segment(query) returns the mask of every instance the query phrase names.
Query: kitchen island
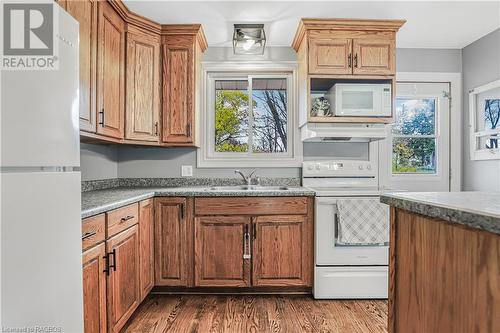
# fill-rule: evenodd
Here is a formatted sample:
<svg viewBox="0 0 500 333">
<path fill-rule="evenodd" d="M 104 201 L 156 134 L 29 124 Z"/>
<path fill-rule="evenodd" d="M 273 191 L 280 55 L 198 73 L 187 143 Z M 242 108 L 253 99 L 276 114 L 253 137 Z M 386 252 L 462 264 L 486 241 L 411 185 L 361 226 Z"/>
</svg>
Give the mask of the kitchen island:
<svg viewBox="0 0 500 333">
<path fill-rule="evenodd" d="M 391 212 L 389 300 L 389 332 L 500 332 L 500 193 L 472 192 L 450 193 L 400 193 L 382 195 L 381 202 L 391 205 Z"/>
</svg>

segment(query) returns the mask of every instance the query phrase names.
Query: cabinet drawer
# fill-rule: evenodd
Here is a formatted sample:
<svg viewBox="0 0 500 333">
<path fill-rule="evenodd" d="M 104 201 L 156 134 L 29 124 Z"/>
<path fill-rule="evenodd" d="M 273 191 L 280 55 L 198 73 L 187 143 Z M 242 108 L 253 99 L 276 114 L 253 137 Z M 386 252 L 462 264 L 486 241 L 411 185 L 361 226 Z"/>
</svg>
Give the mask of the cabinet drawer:
<svg viewBox="0 0 500 333">
<path fill-rule="evenodd" d="M 108 238 L 128 228 L 133 225 L 138 223 L 138 202 L 106 213 L 107 217 L 107 232 Z"/>
<path fill-rule="evenodd" d="M 195 198 L 195 215 L 270 215 L 281 214 L 302 215 L 307 214 L 307 197 L 251 197 L 223 198 L 213 197 L 215 198 Z"/>
<path fill-rule="evenodd" d="M 105 240 L 105 214 L 102 214 L 91 217 L 82 220 L 82 250 L 85 250 Z"/>
</svg>

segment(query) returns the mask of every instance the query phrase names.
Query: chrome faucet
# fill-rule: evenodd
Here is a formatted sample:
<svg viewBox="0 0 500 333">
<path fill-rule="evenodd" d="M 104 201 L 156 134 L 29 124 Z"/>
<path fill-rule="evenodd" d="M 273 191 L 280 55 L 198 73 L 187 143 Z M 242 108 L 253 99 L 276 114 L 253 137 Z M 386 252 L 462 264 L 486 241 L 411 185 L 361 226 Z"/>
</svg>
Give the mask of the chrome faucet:
<svg viewBox="0 0 500 333">
<path fill-rule="evenodd" d="M 256 169 L 253 169 L 246 177 L 240 170 L 236 170 L 234 171 L 235 173 L 240 175 L 244 181 L 246 185 L 260 185 L 260 181 L 259 177 L 254 176 Z"/>
</svg>

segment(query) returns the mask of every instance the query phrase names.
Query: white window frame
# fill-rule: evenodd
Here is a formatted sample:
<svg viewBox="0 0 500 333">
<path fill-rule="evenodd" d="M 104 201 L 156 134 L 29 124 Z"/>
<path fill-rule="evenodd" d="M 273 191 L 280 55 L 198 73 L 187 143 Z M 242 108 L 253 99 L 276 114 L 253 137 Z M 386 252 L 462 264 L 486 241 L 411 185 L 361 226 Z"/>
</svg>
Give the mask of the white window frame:
<svg viewBox="0 0 500 333">
<path fill-rule="evenodd" d="M 500 148 L 486 149 L 476 149 L 477 141 L 479 137 L 495 134 L 500 134 L 500 128 L 493 130 L 476 131 L 477 121 L 477 111 L 485 112 L 482 110 L 477 110 L 476 108 L 478 95 L 480 94 L 500 87 L 500 80 L 497 80 L 473 89 L 469 92 L 469 125 L 470 131 L 469 136 L 470 160 L 483 160 L 500 159 Z"/>
<path fill-rule="evenodd" d="M 211 63 L 205 62 L 202 67 L 203 79 L 202 83 L 201 144 L 197 152 L 197 167 L 202 168 L 233 167 L 300 167 L 302 162 L 302 146 L 298 129 L 297 92 L 297 66 L 295 62 L 275 63 L 260 63 L 256 64 L 246 63 Z M 225 152 L 215 152 L 215 93 L 215 81 L 219 79 L 236 80 L 244 80 L 251 78 L 255 79 L 264 78 L 287 78 L 287 106 L 288 110 L 287 127 L 287 151 L 283 153 L 252 153 L 249 146 L 249 153 Z M 252 124 L 252 112 L 249 123 L 249 130 Z M 251 89 L 248 95 L 252 95 Z"/>
<path fill-rule="evenodd" d="M 435 102 L 434 118 L 435 116 L 434 129 L 434 134 L 430 135 L 405 135 L 392 133 L 392 124 L 390 130 L 390 144 L 389 148 L 390 158 L 390 163 L 389 165 L 391 177 L 395 178 L 411 176 L 417 177 L 432 178 L 441 177 L 440 163 L 441 155 L 439 149 L 439 141 L 441 136 L 440 129 L 440 117 L 442 112 L 438 103 L 440 96 L 428 94 L 424 95 L 400 95 L 396 96 L 395 100 L 400 99 L 433 99 Z M 435 149 L 436 159 L 435 172 L 430 173 L 418 172 L 393 172 L 392 165 L 394 142 L 394 138 L 402 138 L 433 139 L 435 140 Z M 394 119 L 397 118 L 396 112 L 398 112 L 394 106 Z"/>
</svg>

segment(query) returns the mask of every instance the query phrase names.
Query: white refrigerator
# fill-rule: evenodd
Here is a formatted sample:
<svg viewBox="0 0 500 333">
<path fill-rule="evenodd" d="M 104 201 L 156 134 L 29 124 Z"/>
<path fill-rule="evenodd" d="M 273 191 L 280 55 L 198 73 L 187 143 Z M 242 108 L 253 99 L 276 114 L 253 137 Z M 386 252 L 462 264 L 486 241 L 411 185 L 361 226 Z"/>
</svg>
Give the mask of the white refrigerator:
<svg viewBox="0 0 500 333">
<path fill-rule="evenodd" d="M 46 71 L 2 71 L 1 76 L 1 155 L 1 194 L 0 198 L 1 208 L 1 291 L 1 327 L 6 328 L 29 328 L 42 327 L 42 331 L 83 332 L 83 314 L 81 240 L 81 189 L 79 139 L 79 41 L 78 22 L 62 10 L 58 10 L 59 69 Z"/>
</svg>

